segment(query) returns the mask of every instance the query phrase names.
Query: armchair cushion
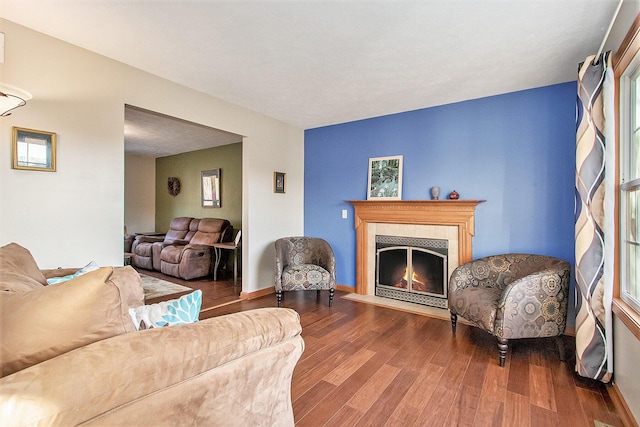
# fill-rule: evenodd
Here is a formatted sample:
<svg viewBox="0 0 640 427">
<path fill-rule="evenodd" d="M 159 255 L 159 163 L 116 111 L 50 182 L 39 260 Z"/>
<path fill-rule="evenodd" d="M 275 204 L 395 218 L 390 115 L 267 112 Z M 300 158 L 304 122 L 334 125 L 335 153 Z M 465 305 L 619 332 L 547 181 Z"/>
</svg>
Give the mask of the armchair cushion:
<svg viewBox="0 0 640 427">
<path fill-rule="evenodd" d="M 282 276 L 283 283 L 286 283 L 287 290 L 310 289 L 328 289 L 331 285 L 331 275 L 327 270 L 319 266 L 310 264 L 304 264 L 300 265 L 292 265 L 285 267 Z"/>
</svg>

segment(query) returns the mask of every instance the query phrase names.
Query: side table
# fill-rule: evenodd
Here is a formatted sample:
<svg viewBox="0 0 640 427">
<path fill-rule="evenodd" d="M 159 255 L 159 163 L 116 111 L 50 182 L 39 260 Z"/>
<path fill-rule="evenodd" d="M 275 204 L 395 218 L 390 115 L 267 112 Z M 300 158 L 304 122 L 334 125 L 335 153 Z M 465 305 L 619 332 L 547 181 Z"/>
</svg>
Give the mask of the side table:
<svg viewBox="0 0 640 427">
<path fill-rule="evenodd" d="M 233 251 L 234 265 L 234 286 L 237 286 L 238 260 L 238 249 L 240 245 L 241 233 L 241 229 L 237 234 L 233 242 L 225 242 L 215 243 L 211 245 L 214 249 L 216 260 L 215 258 L 214 271 L 214 281 L 218 280 L 217 279 L 217 272 L 221 258 L 222 250 L 229 250 Z"/>
</svg>

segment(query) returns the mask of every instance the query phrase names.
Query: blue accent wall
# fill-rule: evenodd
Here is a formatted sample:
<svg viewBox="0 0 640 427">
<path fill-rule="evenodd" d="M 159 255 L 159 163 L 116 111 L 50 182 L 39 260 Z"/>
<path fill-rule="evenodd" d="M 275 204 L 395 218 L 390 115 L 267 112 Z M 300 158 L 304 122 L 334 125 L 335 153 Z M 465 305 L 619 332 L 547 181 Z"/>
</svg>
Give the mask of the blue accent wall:
<svg viewBox="0 0 640 427">
<path fill-rule="evenodd" d="M 576 82 L 561 84 L 336 125 L 306 130 L 305 135 L 305 182 L 304 223 L 305 235 L 322 237 L 332 245 L 337 257 L 337 280 L 339 284 L 355 287 L 355 234 L 352 205 L 347 200 L 366 200 L 369 157 L 404 155 L 402 200 L 430 200 L 429 189 L 433 186 L 440 186 L 442 199 L 455 189 L 462 199 L 486 199 L 476 210 L 475 235 L 473 239 L 473 258 L 495 254 L 521 252 L 553 255 L 574 263 L 575 112 Z M 348 209 L 348 219 L 341 219 L 341 209 Z"/>
</svg>

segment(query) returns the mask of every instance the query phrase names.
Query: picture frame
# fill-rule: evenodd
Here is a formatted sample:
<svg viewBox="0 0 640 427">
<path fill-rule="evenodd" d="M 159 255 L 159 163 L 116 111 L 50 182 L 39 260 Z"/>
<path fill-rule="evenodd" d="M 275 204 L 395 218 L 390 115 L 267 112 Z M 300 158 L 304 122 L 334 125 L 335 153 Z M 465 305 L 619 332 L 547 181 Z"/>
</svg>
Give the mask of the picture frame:
<svg viewBox="0 0 640 427">
<path fill-rule="evenodd" d="M 286 173 L 282 172 L 274 172 L 274 193 L 278 193 L 282 194 L 286 193 Z"/>
<path fill-rule="evenodd" d="M 201 171 L 201 185 L 202 207 L 207 208 L 221 208 L 221 169 L 212 169 L 212 170 Z"/>
<path fill-rule="evenodd" d="M 56 133 L 18 127 L 12 127 L 12 169 L 39 171 L 56 172 Z"/>
<path fill-rule="evenodd" d="M 367 200 L 376 199 L 400 200 L 402 196 L 403 155 L 397 155 L 396 156 L 378 157 L 369 159 Z"/>
</svg>

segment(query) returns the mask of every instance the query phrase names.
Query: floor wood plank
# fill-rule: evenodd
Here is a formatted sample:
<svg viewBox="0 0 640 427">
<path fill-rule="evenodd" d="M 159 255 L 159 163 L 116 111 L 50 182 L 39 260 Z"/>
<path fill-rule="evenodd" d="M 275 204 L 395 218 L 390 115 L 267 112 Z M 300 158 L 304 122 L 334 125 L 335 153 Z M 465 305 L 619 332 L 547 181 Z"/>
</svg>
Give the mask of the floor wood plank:
<svg viewBox="0 0 640 427">
<path fill-rule="evenodd" d="M 371 377 L 363 387 L 359 393 L 355 395 L 347 402 L 347 406 L 351 407 L 362 412 L 366 412 L 381 395 L 401 370 L 388 364 L 385 364 Z"/>
<path fill-rule="evenodd" d="M 531 425 L 531 411 L 529 397 L 512 391 L 507 391 L 506 395 L 504 416 L 503 417 L 503 426 L 522 427 L 536 427 Z"/>
<path fill-rule="evenodd" d="M 381 425 L 391 417 L 398 405 L 398 402 L 404 398 L 416 377 L 415 372 L 411 370 L 403 369 L 394 378 L 389 385 L 372 405 L 363 417 L 358 420 L 358 425 L 368 426 L 373 425 Z"/>
<path fill-rule="evenodd" d="M 551 374 L 549 368 L 545 366 L 531 365 L 529 370 L 530 398 L 532 404 L 552 411 L 557 413 L 555 393 L 552 382 Z"/>
</svg>

